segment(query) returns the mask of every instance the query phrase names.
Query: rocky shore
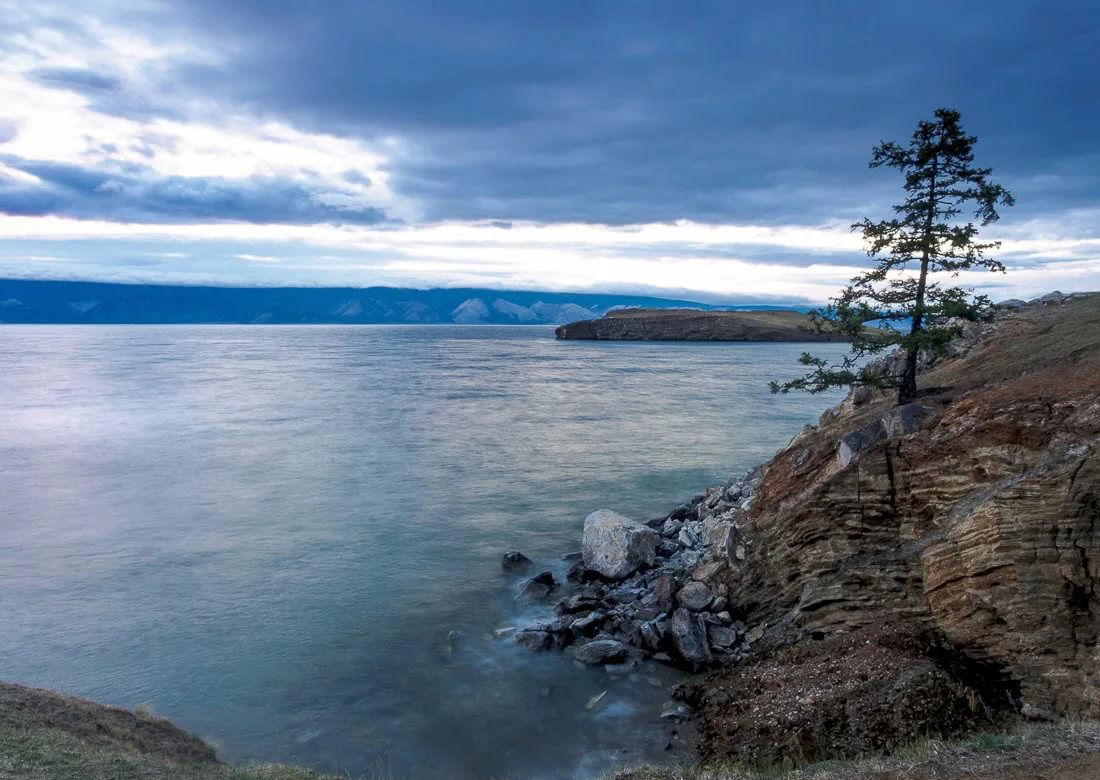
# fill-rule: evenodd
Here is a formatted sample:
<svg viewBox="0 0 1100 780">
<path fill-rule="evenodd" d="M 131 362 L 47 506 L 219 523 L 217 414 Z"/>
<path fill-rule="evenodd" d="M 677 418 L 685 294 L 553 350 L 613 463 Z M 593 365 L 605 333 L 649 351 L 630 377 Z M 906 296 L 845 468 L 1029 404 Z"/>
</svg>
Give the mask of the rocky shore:
<svg viewBox="0 0 1100 780">
<path fill-rule="evenodd" d="M 568 651 L 580 665 L 659 662 L 706 674 L 678 691 L 684 704 L 663 714 L 676 719 L 698 713 L 702 756 L 710 760 L 799 761 L 887 751 L 923 735 L 949 737 L 1019 718 L 1100 717 L 1100 456 L 1100 294 L 1051 294 L 1031 302 L 1005 301 L 992 322 L 968 323 L 943 359 L 923 359 L 924 390 L 917 402 L 897 408 L 888 394 L 856 389 L 767 463 L 700 494 L 661 518 L 641 522 L 601 509 L 584 520 L 583 543 L 564 584 L 545 571 L 523 584 L 523 597 L 554 599 L 554 617 L 516 630 L 515 641 L 531 651 Z M 509 553 L 505 565 L 534 566 L 518 553 Z"/>
</svg>

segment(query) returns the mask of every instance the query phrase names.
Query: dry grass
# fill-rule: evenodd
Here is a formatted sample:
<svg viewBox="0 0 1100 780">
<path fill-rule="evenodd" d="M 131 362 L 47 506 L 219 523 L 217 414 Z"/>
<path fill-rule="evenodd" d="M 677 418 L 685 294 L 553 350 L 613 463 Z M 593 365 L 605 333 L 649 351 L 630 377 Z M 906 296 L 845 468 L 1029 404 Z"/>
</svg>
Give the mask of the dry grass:
<svg viewBox="0 0 1100 780">
<path fill-rule="evenodd" d="M 903 780 L 1040 780 L 1083 780 L 1100 777 L 1100 721 L 1063 721 L 1055 724 L 1023 725 L 1007 733 L 983 732 L 958 741 L 926 740 L 909 745 L 891 755 L 844 761 L 828 761 L 796 767 L 789 766 L 751 767 L 733 764 L 693 765 L 678 767 L 642 767 L 615 774 L 611 780 Z"/>
</svg>

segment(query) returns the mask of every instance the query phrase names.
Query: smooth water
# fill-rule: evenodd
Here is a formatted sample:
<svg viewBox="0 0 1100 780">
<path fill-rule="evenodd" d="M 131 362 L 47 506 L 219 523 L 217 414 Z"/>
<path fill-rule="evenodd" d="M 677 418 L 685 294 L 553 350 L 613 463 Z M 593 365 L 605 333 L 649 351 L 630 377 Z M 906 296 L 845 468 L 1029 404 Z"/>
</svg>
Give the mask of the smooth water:
<svg viewBox="0 0 1100 780">
<path fill-rule="evenodd" d="M 142 704 L 213 741 L 229 761 L 292 761 L 331 771 L 419 778 L 568 777 L 666 756 L 657 714 L 678 674 L 653 664 L 630 676 L 577 667 L 563 654 L 533 654 L 486 634 L 549 608 L 519 606 L 513 599 L 516 579 L 500 573 L 499 554 L 512 547 L 561 572 L 560 554 L 577 549 L 583 516 L 603 506 L 648 519 L 707 487 L 768 457 L 836 397 L 770 396 L 766 380 L 794 376 L 803 345 L 556 342 L 547 327 L 3 326 L 0 337 L 0 677 L 130 707 Z M 603 689 L 609 693 L 595 710 L 584 704 Z M 822 354 L 838 354 L 840 345 L 814 345 Z"/>
</svg>

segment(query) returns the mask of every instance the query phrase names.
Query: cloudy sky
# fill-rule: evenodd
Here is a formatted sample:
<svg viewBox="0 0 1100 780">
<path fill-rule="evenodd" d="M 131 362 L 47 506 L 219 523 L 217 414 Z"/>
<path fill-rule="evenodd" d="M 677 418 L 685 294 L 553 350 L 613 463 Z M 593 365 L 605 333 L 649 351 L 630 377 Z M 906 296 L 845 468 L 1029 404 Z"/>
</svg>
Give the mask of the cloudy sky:
<svg viewBox="0 0 1100 780">
<path fill-rule="evenodd" d="M 823 300 L 866 259 L 847 225 L 864 216 L 886 216 L 901 186 L 895 172 L 866 168 L 871 146 L 883 139 L 907 139 L 918 120 L 942 105 L 960 109 L 966 128 L 980 137 L 977 156 L 1019 200 L 988 233 L 1000 239 L 1008 274 L 965 277 L 997 297 L 1100 288 L 1100 8 L 1095 2 L 844 2 L 593 2 L 281 0 L 0 0 L 0 276 L 219 283 L 450 286 L 684 293 L 706 300 Z"/>
</svg>

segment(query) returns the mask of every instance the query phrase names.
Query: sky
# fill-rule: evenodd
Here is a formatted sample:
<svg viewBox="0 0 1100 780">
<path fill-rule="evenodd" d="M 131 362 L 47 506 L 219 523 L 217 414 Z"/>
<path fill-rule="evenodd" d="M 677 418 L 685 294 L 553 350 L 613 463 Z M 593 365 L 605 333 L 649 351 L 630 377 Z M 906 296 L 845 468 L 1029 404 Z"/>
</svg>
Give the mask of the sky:
<svg viewBox="0 0 1100 780">
<path fill-rule="evenodd" d="M 127 0 L 0 0 L 0 276 L 178 283 L 445 286 L 672 294 L 710 301 L 823 301 L 868 262 L 851 222 L 888 217 L 902 190 L 898 172 L 867 167 L 872 147 L 883 140 L 906 141 L 918 122 L 943 105 L 961 111 L 965 129 L 980 138 L 975 155 L 1018 200 L 982 235 L 1001 240 L 1006 274 L 964 273 L 961 281 L 995 299 L 1100 288 L 1100 11 L 1095 1 L 851 2 L 714 2 L 331 0 Z"/>
</svg>

